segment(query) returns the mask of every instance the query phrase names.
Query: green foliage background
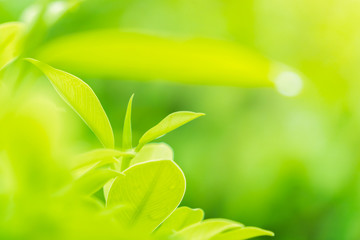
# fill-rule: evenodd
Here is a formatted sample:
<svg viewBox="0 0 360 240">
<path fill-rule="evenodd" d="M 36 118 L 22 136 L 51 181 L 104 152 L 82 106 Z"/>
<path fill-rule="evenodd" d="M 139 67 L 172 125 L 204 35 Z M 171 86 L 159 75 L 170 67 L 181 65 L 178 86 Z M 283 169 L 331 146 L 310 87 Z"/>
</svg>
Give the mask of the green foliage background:
<svg viewBox="0 0 360 240">
<path fill-rule="evenodd" d="M 71 72 L 86 81 L 96 92 L 111 120 L 116 137 L 120 141 L 122 122 L 125 112 L 125 104 L 132 93 L 136 95 L 133 105 L 133 129 L 134 139 L 139 139 L 142 134 L 170 112 L 186 109 L 197 112 L 204 112 L 207 116 L 161 139 L 173 147 L 176 161 L 182 168 L 187 178 L 187 190 L 183 204 L 204 209 L 208 217 L 220 216 L 269 229 L 276 233 L 279 240 L 315 239 L 320 240 L 355 240 L 360 238 L 360 182 L 359 145 L 360 99 L 359 70 L 360 58 L 359 1 L 260 0 L 254 1 L 220 0 L 122 0 L 86 0 L 81 2 L 67 1 L 73 5 L 69 11 L 49 28 L 40 26 L 29 41 L 36 47 L 29 47 L 29 54 L 42 56 L 45 60 L 47 54 L 36 51 L 59 37 L 87 31 L 119 28 L 174 39 L 208 38 L 227 42 L 256 53 L 274 62 L 281 62 L 297 70 L 303 77 L 304 84 L 303 91 L 297 96 L 290 98 L 280 94 L 273 88 L 264 86 L 260 80 L 257 88 L 243 88 L 236 83 L 229 83 L 218 77 L 209 82 L 192 79 L 177 79 L 178 75 L 187 77 L 184 73 L 175 71 L 168 62 L 193 65 L 200 67 L 189 71 L 206 73 L 207 69 L 190 57 L 186 60 L 159 58 L 157 64 L 164 67 L 162 79 L 156 79 L 159 73 L 146 77 L 149 70 L 140 71 L 150 60 L 145 58 L 137 59 L 131 51 L 114 53 L 115 57 L 102 59 L 105 64 L 134 56 L 137 63 L 138 69 L 123 74 L 109 73 L 105 67 L 86 72 L 87 65 L 77 66 L 52 59 L 55 67 Z M 80 152 L 101 146 L 96 139 L 76 115 L 68 111 L 59 110 L 68 134 L 61 134 L 57 142 L 73 152 Z M 0 23 L 20 20 L 23 11 L 36 2 L 28 0 L 11 1 L 1 0 L 0 5 Z M 40 73 L 33 70 L 32 78 L 43 78 L 34 86 L 43 94 L 65 108 Z M 158 44 L 155 52 L 166 53 L 167 49 Z M 246 68 L 252 68 L 251 61 L 246 62 Z M 265 77 L 267 68 L 259 68 Z M 44 118 L 51 119 L 51 115 L 44 113 Z M 224 73 L 229 80 L 232 74 Z"/>
</svg>

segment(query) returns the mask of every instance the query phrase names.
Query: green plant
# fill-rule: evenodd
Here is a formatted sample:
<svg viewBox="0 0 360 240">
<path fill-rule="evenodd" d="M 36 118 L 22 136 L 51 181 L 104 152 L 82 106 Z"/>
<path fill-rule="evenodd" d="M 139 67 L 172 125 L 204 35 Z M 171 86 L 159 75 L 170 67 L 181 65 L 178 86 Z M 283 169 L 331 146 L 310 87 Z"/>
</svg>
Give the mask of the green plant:
<svg viewBox="0 0 360 240">
<path fill-rule="evenodd" d="M 114 150 L 114 138 L 109 121 L 98 99 L 90 87 L 78 78 L 74 76 L 33 59 L 27 59 L 36 66 L 46 75 L 62 98 L 74 109 L 93 131 L 106 148 L 92 151 L 80 156 L 73 169 L 78 177 L 72 185 L 71 190 L 87 195 L 91 195 L 98 192 L 95 196 L 104 201 L 105 205 L 103 209 L 112 218 L 116 219 L 119 230 L 128 237 L 144 239 L 150 237 L 172 239 L 246 239 L 264 235 L 273 236 L 272 232 L 253 227 L 246 227 L 239 223 L 223 219 L 211 219 L 203 220 L 203 210 L 184 207 L 177 208 L 185 192 L 185 176 L 173 159 L 172 149 L 164 143 L 149 143 L 182 125 L 204 115 L 200 113 L 188 112 L 176 112 L 169 115 L 148 131 L 141 137 L 136 147 L 132 147 L 131 115 L 132 97 L 129 102 L 124 123 L 122 151 Z M 103 188 L 104 192 L 98 191 Z"/>
<path fill-rule="evenodd" d="M 132 147 L 131 113 L 132 96 L 129 101 L 124 124 L 122 150 L 114 149 L 114 135 L 108 118 L 100 102 L 94 92 L 85 82 L 71 74 L 54 68 L 42 62 L 31 58 L 25 59 L 32 63 L 45 74 L 61 97 L 74 109 L 94 133 L 103 145 L 105 149 L 97 149 L 83 154 L 74 160 L 70 180 L 60 181 L 61 191 L 55 192 L 56 197 L 44 195 L 46 200 L 35 198 L 41 211 L 43 201 L 52 203 L 43 203 L 51 209 L 59 204 L 62 208 L 69 201 L 74 202 L 72 208 L 76 212 L 80 211 L 81 216 L 73 222 L 83 221 L 87 216 L 91 216 L 91 222 L 95 227 L 98 220 L 102 222 L 94 231 L 97 235 L 104 231 L 118 239 L 193 239 L 197 240 L 218 239 L 246 239 L 266 235 L 273 236 L 272 232 L 253 227 L 246 227 L 239 223 L 224 219 L 211 219 L 203 220 L 204 213 L 199 209 L 193 209 L 186 207 L 178 207 L 185 192 L 185 176 L 173 159 L 172 149 L 164 143 L 150 143 L 154 140 L 183 125 L 203 115 L 199 113 L 189 112 L 176 112 L 169 115 L 143 135 L 136 146 Z M 23 46 L 24 42 L 34 35 L 35 27 L 24 37 L 20 34 L 23 28 L 22 24 L 16 23 L 11 23 L 0 26 L 0 31 L 4 37 L 0 43 L 0 72 L 14 61 L 26 55 Z M 4 147 L 8 151 L 9 158 L 16 160 L 22 158 L 26 153 L 19 154 L 19 145 L 5 142 Z M 20 130 L 17 135 L 12 133 L 16 130 L 3 130 L 2 142 L 7 136 L 14 135 L 14 141 L 22 137 Z M 0 120 L 7 124 L 14 120 L 6 115 Z M 72 237 L 80 232 L 80 228 L 71 231 Z M 18 86 L 21 76 L 13 82 L 14 87 Z M 39 134 L 34 127 L 34 132 L 28 131 L 33 135 Z M 42 21 L 38 21 L 34 23 L 38 28 Z M 36 151 L 38 147 L 34 141 L 33 145 Z M 34 156 L 38 157 L 38 152 L 33 152 Z M 13 63 L 21 65 L 20 60 Z M 6 196 L 4 201 L 10 200 Z M 45 139 L 38 142 L 46 142 Z M 42 169 L 41 163 L 38 167 Z"/>
</svg>

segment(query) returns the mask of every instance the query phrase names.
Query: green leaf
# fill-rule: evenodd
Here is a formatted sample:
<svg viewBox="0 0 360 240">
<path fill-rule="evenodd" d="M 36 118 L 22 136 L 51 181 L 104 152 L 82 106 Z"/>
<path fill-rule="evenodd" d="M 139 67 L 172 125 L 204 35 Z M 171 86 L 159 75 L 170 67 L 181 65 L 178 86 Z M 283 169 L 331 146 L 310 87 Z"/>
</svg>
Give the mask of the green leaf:
<svg viewBox="0 0 360 240">
<path fill-rule="evenodd" d="M 118 29 L 98 30 L 68 35 L 54 40 L 40 49 L 37 58 L 76 73 L 87 74 L 92 77 L 106 77 L 114 79 L 156 80 L 160 79 L 185 83 L 213 85 L 248 86 L 274 86 L 268 75 L 273 71 L 272 66 L 276 64 L 263 56 L 235 43 L 225 41 L 195 37 L 185 39 L 142 33 L 122 31 Z"/>
<path fill-rule="evenodd" d="M 105 200 L 107 203 L 107 201 L 109 194 L 111 188 L 113 183 L 115 180 L 115 179 L 112 180 L 108 182 L 108 183 L 104 185 L 103 191 Z"/>
<path fill-rule="evenodd" d="M 80 79 L 66 72 L 54 68 L 44 63 L 34 59 L 26 59 L 40 69 L 48 78 L 61 97 L 72 107 L 91 129 L 106 148 L 114 148 L 114 139 L 111 126 L 106 114 L 99 100 L 91 88 L 84 82 Z"/>
<path fill-rule="evenodd" d="M 243 240 L 261 236 L 274 236 L 273 232 L 254 227 L 243 227 L 245 228 L 234 229 L 234 230 L 221 233 L 210 239 L 213 240 Z"/>
<path fill-rule="evenodd" d="M 24 31 L 24 26 L 22 23 L 18 22 L 10 22 L 8 23 L 0 24 L 0 70 L 20 54 L 21 42 L 21 38 Z"/>
<path fill-rule="evenodd" d="M 131 231 L 140 231 L 146 233 L 151 233 L 174 211 L 181 201 L 185 191 L 185 178 L 180 168 L 172 160 L 161 160 L 137 164 L 132 166 L 123 172 L 124 176 L 119 176 L 112 185 L 108 197 L 107 206 L 111 208 L 118 206 L 125 205 L 117 213 L 116 217 L 123 229 L 127 229 Z"/>
<path fill-rule="evenodd" d="M 183 239 L 205 240 L 209 240 L 210 239 L 218 234 L 231 229 L 244 227 L 243 226 L 243 225 L 239 223 L 225 219 L 208 219 L 198 223 L 190 226 L 174 234 L 174 236 Z"/>
<path fill-rule="evenodd" d="M 99 168 L 107 164 L 115 163 L 116 159 L 111 159 L 111 163 L 109 158 L 109 162 L 104 161 L 100 162 L 96 162 L 90 165 L 87 165 L 83 167 L 73 169 L 72 172 L 73 177 L 76 179 L 80 178 L 82 176 L 91 171 Z"/>
<path fill-rule="evenodd" d="M 134 93 L 130 98 L 127 108 L 124 124 L 123 131 L 123 149 L 126 150 L 131 149 L 132 147 L 132 134 L 131 119 L 132 101 L 133 101 Z"/>
<path fill-rule="evenodd" d="M 199 117 L 205 115 L 202 113 L 198 113 L 183 111 L 178 111 L 180 112 L 175 112 L 171 114 L 166 117 L 155 126 L 147 131 L 141 138 L 138 145 L 135 151 L 139 151 L 145 144 L 154 140 L 183 125 Z"/>
<path fill-rule="evenodd" d="M 78 155 L 72 162 L 73 162 L 73 169 L 76 169 L 86 167 L 92 165 L 96 163 L 101 163 L 101 165 L 104 165 L 110 163 L 114 163 L 118 161 L 114 158 L 117 158 L 123 156 L 134 156 L 134 154 L 126 152 L 119 151 L 114 149 L 98 149 Z"/>
<path fill-rule="evenodd" d="M 192 209 L 188 207 L 179 207 L 166 219 L 156 231 L 156 235 L 160 236 L 164 236 L 172 234 L 181 230 L 191 225 L 199 222 L 203 220 L 204 214 L 203 210 L 199 209 Z"/>
<path fill-rule="evenodd" d="M 85 195 L 90 195 L 96 192 L 101 189 L 104 185 L 112 179 L 120 175 L 121 173 L 108 169 L 96 169 L 87 173 L 75 181 L 73 185 L 72 190 L 78 193 Z"/>
<path fill-rule="evenodd" d="M 134 93 L 130 98 L 127 108 L 127 109 L 124 122 L 123 131 L 123 150 L 127 150 L 132 149 L 132 136 L 131 117 L 132 103 L 134 95 Z M 132 158 L 131 156 L 125 156 L 122 158 L 121 165 L 121 171 L 123 171 L 126 169 L 130 166 L 130 162 Z"/>
<path fill-rule="evenodd" d="M 149 143 L 151 144 L 146 144 L 135 156 L 131 161 L 130 165 L 133 165 L 139 163 L 155 160 L 173 160 L 173 151 L 172 149 L 168 144 L 164 143 Z"/>
</svg>

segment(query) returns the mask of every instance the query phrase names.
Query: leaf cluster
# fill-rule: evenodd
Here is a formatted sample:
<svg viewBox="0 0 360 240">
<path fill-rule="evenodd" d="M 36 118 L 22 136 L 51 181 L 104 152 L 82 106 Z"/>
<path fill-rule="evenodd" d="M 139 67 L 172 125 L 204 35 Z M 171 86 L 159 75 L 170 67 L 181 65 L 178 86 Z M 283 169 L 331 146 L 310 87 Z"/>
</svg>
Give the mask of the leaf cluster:
<svg viewBox="0 0 360 240">
<path fill-rule="evenodd" d="M 130 98 L 124 122 L 122 148 L 119 150 L 115 149 L 114 136 L 110 122 L 99 100 L 90 86 L 79 78 L 64 71 L 52 67 L 45 63 L 32 58 L 25 59 L 43 72 L 61 97 L 85 122 L 103 145 L 104 149 L 97 149 L 83 154 L 74 159 L 72 169 L 72 180 L 63 191 L 63 195 L 77 196 L 81 199 L 85 198 L 98 208 L 101 215 L 115 224 L 119 232 L 128 239 L 192 239 L 196 240 L 231 239 L 238 240 L 267 235 L 272 236 L 272 232 L 253 227 L 246 227 L 242 224 L 224 219 L 209 219 L 203 220 L 204 214 L 202 210 L 179 206 L 184 195 L 186 186 L 185 177 L 182 171 L 174 161 L 172 149 L 164 143 L 151 143 L 152 141 L 205 114 L 185 111 L 176 112 L 169 115 L 143 134 L 134 148 L 133 145 L 131 119 L 131 111 L 133 96 Z M 14 24 L 0 26 L 0 31 L 5 38 L 0 44 L 1 57 L 0 68 L 6 67 L 17 56 L 17 52 L 20 46 L 15 37 L 21 30 L 21 24 Z"/>
</svg>

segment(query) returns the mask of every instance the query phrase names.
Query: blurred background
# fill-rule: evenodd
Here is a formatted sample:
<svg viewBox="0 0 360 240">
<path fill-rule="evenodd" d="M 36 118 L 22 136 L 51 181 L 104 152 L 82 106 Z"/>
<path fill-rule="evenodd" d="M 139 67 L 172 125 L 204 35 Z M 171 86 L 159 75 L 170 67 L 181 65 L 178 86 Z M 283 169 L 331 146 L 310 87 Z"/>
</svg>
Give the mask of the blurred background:
<svg viewBox="0 0 360 240">
<path fill-rule="evenodd" d="M 176 161 L 182 168 L 187 178 L 187 191 L 182 205 L 204 209 L 207 217 L 223 217 L 274 231 L 278 240 L 340 240 L 360 240 L 360 80 L 360 1 L 356 0 L 272 0 L 85 0 L 47 2 L 53 5 L 32 36 L 28 53 L 80 77 L 94 89 L 107 113 L 114 129 L 117 145 L 120 146 L 122 124 L 128 99 L 134 92 L 133 117 L 134 141 L 169 113 L 181 110 L 204 112 L 205 116 L 160 139 L 173 147 Z M 40 79 L 35 85 L 67 111 L 60 111 L 70 125 L 63 124 L 69 133 L 62 144 L 76 152 L 102 147 L 82 121 L 59 100 L 44 77 L 34 71 Z M 31 22 L 40 2 L 29 0 L 0 0 L 0 22 L 18 21 Z M 112 38 L 109 29 L 119 29 L 125 32 Z M 110 43 L 122 46 L 114 52 Z M 101 31 L 104 35 L 87 34 Z M 284 78 L 285 84 L 276 84 Z"/>
</svg>

